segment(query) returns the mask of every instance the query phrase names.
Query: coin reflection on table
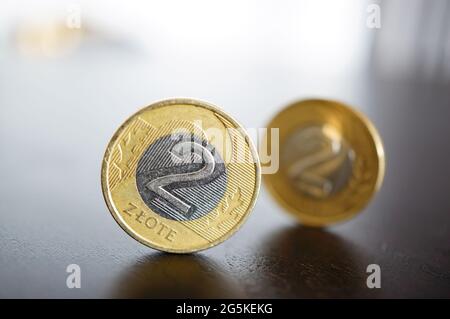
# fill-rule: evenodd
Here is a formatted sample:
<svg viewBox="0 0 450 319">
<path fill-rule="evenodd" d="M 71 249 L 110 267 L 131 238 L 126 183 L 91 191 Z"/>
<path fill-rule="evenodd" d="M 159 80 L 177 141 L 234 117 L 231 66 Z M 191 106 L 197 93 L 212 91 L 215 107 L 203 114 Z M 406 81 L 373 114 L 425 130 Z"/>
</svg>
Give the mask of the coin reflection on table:
<svg viewBox="0 0 450 319">
<path fill-rule="evenodd" d="M 112 297 L 127 298 L 244 298 L 245 294 L 243 289 L 237 281 L 232 280 L 228 274 L 215 262 L 211 259 L 203 255 L 177 255 L 161 253 L 156 253 L 140 259 L 135 265 L 131 266 L 119 280 L 117 286 L 112 293 Z"/>
<path fill-rule="evenodd" d="M 264 176 L 265 183 L 278 202 L 303 223 L 310 226 L 324 226 L 350 218 L 362 210 L 382 184 L 385 163 L 383 146 L 377 130 L 367 117 L 342 103 L 326 100 L 304 100 L 290 105 L 277 114 L 269 123 L 268 128 L 279 128 L 279 141 L 273 140 L 268 135 L 268 143 L 279 143 L 279 171 Z"/>
</svg>

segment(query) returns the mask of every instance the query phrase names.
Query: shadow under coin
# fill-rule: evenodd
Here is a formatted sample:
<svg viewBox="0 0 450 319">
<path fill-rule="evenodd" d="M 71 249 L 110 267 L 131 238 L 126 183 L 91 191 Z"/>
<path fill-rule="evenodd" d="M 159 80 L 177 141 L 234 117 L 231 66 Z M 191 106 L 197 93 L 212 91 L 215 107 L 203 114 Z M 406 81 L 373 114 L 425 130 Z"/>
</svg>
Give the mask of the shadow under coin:
<svg viewBox="0 0 450 319">
<path fill-rule="evenodd" d="M 237 283 L 228 278 L 224 272 L 211 259 L 204 256 L 196 255 L 174 255 L 163 253 L 155 253 L 139 260 L 127 270 L 125 275 L 120 279 L 113 297 L 122 298 L 241 298 L 245 297 Z"/>
<path fill-rule="evenodd" d="M 324 230 L 301 227 L 297 226 L 276 232 L 265 241 L 261 247 L 265 266 L 260 268 L 260 288 L 265 292 L 258 297 L 278 297 L 297 298 L 301 297 L 312 298 L 339 298 L 362 297 L 375 297 L 376 291 L 367 288 L 366 281 L 367 277 L 366 268 L 369 263 L 369 259 L 361 249 L 351 243 L 344 240 L 337 235 Z"/>
</svg>

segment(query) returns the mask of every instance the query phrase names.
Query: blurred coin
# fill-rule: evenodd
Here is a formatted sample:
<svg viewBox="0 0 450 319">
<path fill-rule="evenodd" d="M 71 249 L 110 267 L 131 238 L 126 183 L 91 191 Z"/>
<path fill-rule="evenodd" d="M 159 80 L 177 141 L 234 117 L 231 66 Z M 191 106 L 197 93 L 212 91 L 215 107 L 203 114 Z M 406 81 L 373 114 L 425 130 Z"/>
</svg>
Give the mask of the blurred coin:
<svg viewBox="0 0 450 319">
<path fill-rule="evenodd" d="M 259 190 L 260 180 L 260 171 L 259 160 L 251 141 L 240 125 L 227 114 L 208 103 L 186 99 L 174 99 L 156 103 L 141 110 L 128 119 L 115 133 L 106 150 L 102 170 L 102 188 L 107 205 L 114 218 L 127 233 L 140 242 L 151 247 L 168 252 L 186 253 L 209 248 L 227 239 L 242 225 L 254 204 Z"/>
<path fill-rule="evenodd" d="M 30 22 L 20 24 L 17 28 L 15 36 L 15 42 L 20 52 L 25 55 L 32 56 L 58 57 L 71 52 L 78 48 L 84 35 L 85 29 L 77 28 L 70 28 L 62 21 L 49 19 L 48 21 L 39 22 L 29 21 Z"/>
<path fill-rule="evenodd" d="M 305 100 L 290 105 L 277 114 L 270 122 L 268 128 L 279 128 L 279 170 L 274 174 L 264 175 L 265 184 L 277 200 L 303 223 L 312 226 L 324 226 L 350 218 L 363 209 L 382 184 L 385 164 L 384 152 L 381 140 L 377 131 L 368 118 L 343 103 L 325 100 Z M 278 142 L 269 138 L 268 144 Z"/>
</svg>

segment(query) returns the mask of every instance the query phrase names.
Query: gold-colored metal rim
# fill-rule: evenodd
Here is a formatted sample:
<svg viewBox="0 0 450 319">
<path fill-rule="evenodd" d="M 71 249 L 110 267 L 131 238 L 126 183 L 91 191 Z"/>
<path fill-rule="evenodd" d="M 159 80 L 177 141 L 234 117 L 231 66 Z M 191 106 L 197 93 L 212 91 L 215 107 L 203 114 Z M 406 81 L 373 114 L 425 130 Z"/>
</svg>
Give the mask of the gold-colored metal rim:
<svg viewBox="0 0 450 319">
<path fill-rule="evenodd" d="M 204 250 L 215 246 L 225 241 L 237 232 L 245 222 L 255 205 L 259 193 L 261 182 L 261 168 L 258 154 L 254 145 L 245 129 L 238 121 L 215 105 L 205 101 L 189 98 L 172 98 L 159 101 L 144 107 L 135 113 L 128 117 L 126 121 L 115 131 L 105 151 L 103 158 L 101 172 L 101 183 L 103 196 L 109 211 L 120 227 L 130 236 L 142 244 L 161 251 L 180 254 L 191 253 Z M 255 172 L 255 184 L 252 198 L 246 212 L 236 225 L 228 232 L 218 239 L 202 246 L 189 249 L 181 249 L 171 248 L 163 245 L 159 245 L 146 239 L 132 229 L 122 221 L 120 214 L 112 203 L 111 193 L 107 184 L 106 177 L 108 166 L 108 160 L 110 149 L 117 141 L 121 134 L 134 118 L 145 112 L 170 105 L 190 105 L 203 108 L 219 114 L 225 118 L 238 128 L 245 139 L 254 160 Z"/>
<path fill-rule="evenodd" d="M 304 107 L 309 107 L 309 105 L 325 105 L 328 107 L 339 109 L 339 111 L 359 122 L 360 126 L 367 130 L 367 135 L 371 137 L 369 142 L 375 156 L 377 171 L 369 190 L 368 191 L 369 195 L 363 198 L 357 199 L 357 203 L 347 209 L 329 215 L 325 214 L 315 215 L 314 210 L 307 211 L 294 205 L 292 201 L 286 200 L 285 196 L 277 187 L 280 183 L 280 171 L 273 174 L 265 174 L 263 179 L 266 188 L 269 192 L 284 209 L 296 218 L 303 224 L 307 226 L 318 227 L 323 227 L 345 221 L 353 217 L 364 209 L 381 187 L 384 178 L 386 162 L 382 140 L 377 130 L 368 117 L 349 106 L 343 103 L 332 100 L 316 99 L 312 98 L 293 102 L 276 114 L 268 124 L 268 129 L 273 128 L 280 128 L 281 132 L 283 124 L 282 116 Z M 280 148 L 284 141 L 283 135 L 280 131 Z M 268 139 L 269 150 L 272 141 L 266 136 Z"/>
</svg>

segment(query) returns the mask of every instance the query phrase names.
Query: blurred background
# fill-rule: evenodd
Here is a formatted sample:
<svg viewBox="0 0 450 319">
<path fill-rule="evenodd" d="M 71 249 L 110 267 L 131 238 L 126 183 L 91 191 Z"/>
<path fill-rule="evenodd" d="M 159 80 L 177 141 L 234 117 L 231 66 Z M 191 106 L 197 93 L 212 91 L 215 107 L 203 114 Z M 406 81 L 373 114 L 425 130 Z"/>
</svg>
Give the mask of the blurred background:
<svg viewBox="0 0 450 319">
<path fill-rule="evenodd" d="M 0 4 L 0 297 L 50 298 L 101 297 L 388 297 L 450 297 L 450 142 L 450 1 L 438 0 L 334 1 L 330 0 L 248 1 L 59 1 L 3 0 Z M 262 189 L 256 207 L 249 220 L 235 236 L 216 248 L 190 256 L 175 256 L 156 252 L 135 242 L 116 225 L 104 204 L 100 186 L 100 168 L 104 150 L 115 129 L 129 116 L 142 107 L 168 97 L 191 97 L 209 101 L 221 107 L 249 128 L 263 127 L 280 108 L 294 100 L 315 97 L 337 99 L 352 105 L 369 116 L 377 127 L 384 141 L 387 159 L 386 183 L 365 211 L 349 222 L 323 230 L 311 230 L 297 225 Z M 382 289 L 368 289 L 366 285 L 366 266 L 373 263 L 380 264 L 382 273 Z M 80 265 L 82 272 L 82 288 L 69 290 L 66 285 L 66 266 L 73 263 Z"/>
</svg>

